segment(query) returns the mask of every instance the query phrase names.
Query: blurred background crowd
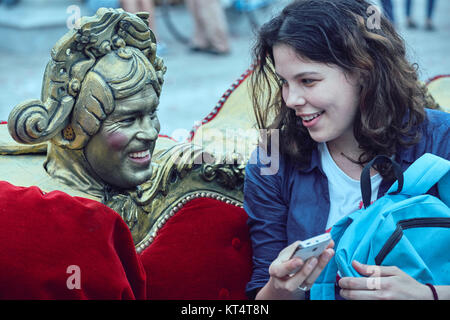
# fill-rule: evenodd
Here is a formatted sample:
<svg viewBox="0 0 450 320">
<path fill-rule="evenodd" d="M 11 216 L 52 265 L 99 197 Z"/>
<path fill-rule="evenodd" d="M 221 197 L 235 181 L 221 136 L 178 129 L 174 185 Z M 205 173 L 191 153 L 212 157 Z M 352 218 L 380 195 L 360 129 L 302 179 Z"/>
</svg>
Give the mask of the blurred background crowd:
<svg viewBox="0 0 450 320">
<path fill-rule="evenodd" d="M 193 126 L 209 114 L 224 93 L 251 65 L 251 51 L 256 29 L 291 0 L 0 0 L 0 121 L 6 121 L 11 108 L 26 99 L 39 98 L 43 73 L 53 45 L 74 23 L 77 16 L 92 15 L 100 7 L 119 7 L 131 12 L 150 11 L 149 24 L 156 34 L 158 42 L 158 54 L 163 57 L 168 69 L 159 108 L 159 115 L 162 127 L 161 132 L 181 140 Z M 418 64 L 422 81 L 441 74 L 450 74 L 450 0 L 372 0 L 393 22 L 406 42 L 410 61 Z"/>
</svg>

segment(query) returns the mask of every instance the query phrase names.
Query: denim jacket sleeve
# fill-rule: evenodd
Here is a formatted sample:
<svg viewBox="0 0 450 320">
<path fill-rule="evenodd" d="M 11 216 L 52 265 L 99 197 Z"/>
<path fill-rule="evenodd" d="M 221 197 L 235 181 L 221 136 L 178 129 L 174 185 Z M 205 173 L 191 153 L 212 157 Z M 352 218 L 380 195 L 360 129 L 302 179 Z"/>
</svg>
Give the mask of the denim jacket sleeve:
<svg viewBox="0 0 450 320">
<path fill-rule="evenodd" d="M 427 141 L 426 152 L 432 153 L 448 160 L 450 160 L 450 114 L 444 112 L 433 110 L 427 110 L 428 125 L 424 131 L 425 136 Z"/>
<path fill-rule="evenodd" d="M 250 282 L 248 283 L 246 291 L 249 298 L 254 298 L 258 289 L 263 287 L 269 281 L 269 275 L 268 270 L 271 263 L 278 255 L 281 250 L 287 245 L 286 226 L 288 207 L 283 198 L 281 184 L 281 174 L 283 171 L 283 165 L 280 160 L 278 171 L 266 174 L 260 169 L 264 168 L 259 159 L 257 150 L 256 149 L 246 167 L 244 191 L 244 208 L 249 217 L 248 221 L 253 247 L 253 273 Z"/>
</svg>

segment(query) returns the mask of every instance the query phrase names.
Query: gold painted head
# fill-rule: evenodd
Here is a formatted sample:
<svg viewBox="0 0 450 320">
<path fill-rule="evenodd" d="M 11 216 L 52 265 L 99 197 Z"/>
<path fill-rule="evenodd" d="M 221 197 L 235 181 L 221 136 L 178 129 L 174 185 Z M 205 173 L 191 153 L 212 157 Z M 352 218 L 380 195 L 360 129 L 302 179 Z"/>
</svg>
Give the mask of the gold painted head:
<svg viewBox="0 0 450 320">
<path fill-rule="evenodd" d="M 152 82 L 155 77 L 152 66 L 138 49 L 131 47 L 127 47 L 109 53 L 100 59 L 94 67 L 88 74 L 81 87 L 80 98 L 77 102 L 74 109 L 74 120 L 69 128 L 73 128 L 75 133 L 79 132 L 80 142 L 72 141 L 76 144 L 83 145 L 84 155 L 94 174 L 112 187 L 129 189 L 143 183 L 151 177 L 151 157 L 160 128 L 156 110 L 159 103 L 159 99 Z"/>
<path fill-rule="evenodd" d="M 56 43 L 51 53 L 52 58 L 48 64 L 44 76 L 41 100 L 27 100 L 14 108 L 8 120 L 8 128 L 12 138 L 21 143 L 31 144 L 50 141 L 47 159 L 45 166 L 49 174 L 68 183 L 74 179 L 78 187 L 86 189 L 93 185 L 108 185 L 116 189 L 130 189 L 148 180 L 151 175 L 151 157 L 160 127 L 156 111 L 159 101 L 165 68 L 162 59 L 156 56 L 156 39 L 147 24 L 147 15 L 143 14 L 134 15 L 119 9 L 102 9 L 98 10 L 95 16 L 81 18 L 80 29 L 70 31 Z"/>
</svg>

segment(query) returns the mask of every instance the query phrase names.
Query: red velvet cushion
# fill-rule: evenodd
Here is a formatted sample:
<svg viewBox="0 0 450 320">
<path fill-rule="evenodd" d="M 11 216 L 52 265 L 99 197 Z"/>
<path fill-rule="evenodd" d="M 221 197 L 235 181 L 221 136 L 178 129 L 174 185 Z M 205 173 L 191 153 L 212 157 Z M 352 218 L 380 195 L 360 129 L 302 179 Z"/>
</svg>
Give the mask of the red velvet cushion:
<svg viewBox="0 0 450 320">
<path fill-rule="evenodd" d="M 158 233 L 153 243 L 141 253 L 141 258 L 147 273 L 147 294 L 149 299 L 246 299 L 245 287 L 250 278 L 252 270 L 252 254 L 247 223 L 247 215 L 243 209 L 214 199 L 206 198 L 197 198 L 189 202 L 164 224 Z"/>
<path fill-rule="evenodd" d="M 37 187 L 23 188 L 0 181 L 0 299 L 145 299 L 145 272 L 135 251 L 130 231 L 119 215 L 109 208 L 98 202 L 84 198 L 72 197 L 62 192 L 56 191 L 45 194 Z M 80 288 L 68 288 L 67 281 L 71 285 L 78 284 L 74 280 L 76 275 L 80 276 Z M 73 269 L 67 269 L 71 266 L 78 266 L 79 273 Z"/>
</svg>

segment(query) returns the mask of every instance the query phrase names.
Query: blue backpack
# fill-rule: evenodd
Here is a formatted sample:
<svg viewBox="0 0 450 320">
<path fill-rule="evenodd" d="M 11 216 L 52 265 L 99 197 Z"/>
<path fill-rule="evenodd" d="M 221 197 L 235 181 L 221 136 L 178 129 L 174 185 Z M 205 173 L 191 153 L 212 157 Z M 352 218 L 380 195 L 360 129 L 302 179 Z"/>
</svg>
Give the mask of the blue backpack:
<svg viewBox="0 0 450 320">
<path fill-rule="evenodd" d="M 367 265 L 396 266 L 419 282 L 437 285 L 450 285 L 450 161 L 428 153 L 420 157 L 402 174 L 400 166 L 388 157 L 378 156 L 365 167 L 361 175 L 361 186 L 364 208 L 359 210 L 340 220 L 331 230 L 331 235 L 335 243 L 335 254 L 311 288 L 310 297 L 315 300 L 334 300 L 336 276 L 338 269 L 342 277 L 362 277 L 350 264 L 354 259 Z M 376 163 L 388 160 L 392 163 L 397 179 L 385 195 L 370 205 L 370 167 Z M 440 199 L 425 193 L 437 183 Z"/>
</svg>

